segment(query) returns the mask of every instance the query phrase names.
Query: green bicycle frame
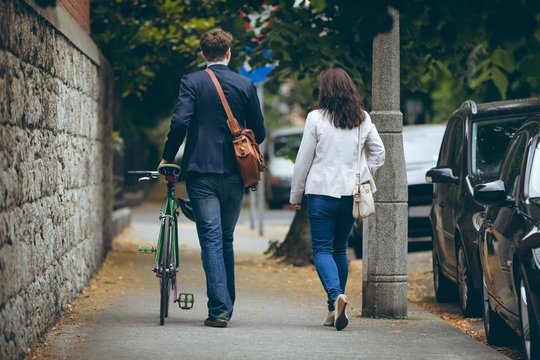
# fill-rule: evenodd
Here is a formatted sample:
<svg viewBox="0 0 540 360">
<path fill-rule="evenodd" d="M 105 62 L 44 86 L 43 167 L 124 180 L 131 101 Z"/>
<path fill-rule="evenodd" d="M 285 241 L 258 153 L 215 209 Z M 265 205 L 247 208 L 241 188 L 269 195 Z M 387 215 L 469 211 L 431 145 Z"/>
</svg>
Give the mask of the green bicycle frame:
<svg viewBox="0 0 540 360">
<path fill-rule="evenodd" d="M 161 256 L 162 244 L 164 240 L 165 231 L 170 231 L 170 236 L 169 236 L 172 246 L 174 266 L 177 270 L 179 266 L 178 232 L 178 226 L 177 222 L 178 218 L 178 214 L 175 197 L 175 181 L 167 181 L 167 197 L 161 212 L 160 219 L 161 220 L 160 231 L 158 239 L 157 248 L 154 259 L 156 265 L 161 263 Z M 169 216 L 171 220 L 169 229 L 165 229 L 165 216 Z"/>
</svg>

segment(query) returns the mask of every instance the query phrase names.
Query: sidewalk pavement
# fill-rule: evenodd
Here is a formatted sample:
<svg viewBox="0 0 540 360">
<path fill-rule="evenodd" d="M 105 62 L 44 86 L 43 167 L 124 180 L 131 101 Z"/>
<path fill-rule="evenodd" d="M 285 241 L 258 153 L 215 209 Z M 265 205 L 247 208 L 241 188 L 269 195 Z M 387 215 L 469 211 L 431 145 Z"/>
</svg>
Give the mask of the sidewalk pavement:
<svg viewBox="0 0 540 360">
<path fill-rule="evenodd" d="M 206 314 L 206 301 L 203 272 L 201 268 L 194 224 L 182 223 L 180 229 L 182 244 L 182 266 L 179 281 L 185 292 L 194 292 L 196 306 L 188 312 L 172 306 L 164 326 L 159 326 L 159 299 L 157 283 L 150 269 L 149 255 L 123 251 L 134 246 L 134 240 L 154 241 L 157 227 L 155 216 L 153 223 L 145 220 L 150 209 L 142 207 L 134 210 L 132 227 L 110 255 L 103 269 L 82 295 L 74 301 L 71 309 L 47 335 L 37 353 L 41 358 L 60 359 L 143 359 L 171 357 L 181 359 L 438 359 L 506 359 L 507 357 L 461 332 L 439 318 L 409 303 L 408 320 L 386 320 L 360 318 L 359 295 L 350 295 L 352 317 L 348 327 L 343 331 L 321 326 L 325 316 L 323 293 L 313 268 L 297 268 L 275 263 L 259 255 L 267 246 L 268 239 L 282 239 L 288 226 L 273 225 L 267 229 L 268 235 L 261 238 L 245 224 L 240 223 L 236 233 L 235 244 L 237 251 L 237 299 L 234 316 L 227 329 L 207 328 L 203 324 Z M 358 269 L 352 269 L 349 281 L 352 293 L 361 282 Z"/>
</svg>

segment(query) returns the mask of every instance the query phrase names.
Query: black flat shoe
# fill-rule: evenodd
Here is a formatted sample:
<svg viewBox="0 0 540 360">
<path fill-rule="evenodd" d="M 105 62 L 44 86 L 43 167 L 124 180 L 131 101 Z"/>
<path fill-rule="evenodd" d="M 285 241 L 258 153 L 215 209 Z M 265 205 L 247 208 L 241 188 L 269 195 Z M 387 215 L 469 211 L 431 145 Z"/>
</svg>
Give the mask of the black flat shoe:
<svg viewBox="0 0 540 360">
<path fill-rule="evenodd" d="M 335 302 L 336 313 L 335 322 L 335 326 L 337 330 L 341 330 L 343 329 L 347 326 L 349 321 L 348 316 L 346 311 L 347 303 L 347 299 L 345 295 L 341 294 L 342 295 L 339 295 Z"/>
<path fill-rule="evenodd" d="M 206 326 L 213 327 L 224 328 L 228 326 L 228 321 L 225 319 L 213 319 L 209 317 L 204 321 L 204 325 Z"/>
</svg>

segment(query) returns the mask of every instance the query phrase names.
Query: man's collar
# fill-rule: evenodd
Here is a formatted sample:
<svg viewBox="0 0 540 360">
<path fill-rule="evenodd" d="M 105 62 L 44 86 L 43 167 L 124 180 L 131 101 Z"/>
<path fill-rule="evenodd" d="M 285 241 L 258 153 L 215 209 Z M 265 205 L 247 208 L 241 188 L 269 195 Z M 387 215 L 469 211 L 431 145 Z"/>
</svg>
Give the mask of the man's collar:
<svg viewBox="0 0 540 360">
<path fill-rule="evenodd" d="M 224 62 L 218 61 L 220 62 L 217 62 L 207 63 L 207 67 L 221 65 L 227 67 L 229 66 Z"/>
</svg>

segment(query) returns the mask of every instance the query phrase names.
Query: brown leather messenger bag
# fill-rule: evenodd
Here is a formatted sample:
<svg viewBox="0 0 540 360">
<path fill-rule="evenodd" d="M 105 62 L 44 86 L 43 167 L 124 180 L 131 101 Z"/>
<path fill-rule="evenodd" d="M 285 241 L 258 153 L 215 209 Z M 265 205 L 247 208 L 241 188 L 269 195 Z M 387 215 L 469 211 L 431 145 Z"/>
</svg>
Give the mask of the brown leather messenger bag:
<svg viewBox="0 0 540 360">
<path fill-rule="evenodd" d="M 242 130 L 232 112 L 218 80 L 211 69 L 207 68 L 206 70 L 215 86 L 222 103 L 227 116 L 227 124 L 232 135 L 232 141 L 237 165 L 244 183 L 244 186 L 254 191 L 256 190 L 261 178 L 260 174 L 266 168 L 263 157 L 260 151 L 259 146 L 256 142 L 254 134 L 252 130 L 246 128 Z"/>
</svg>

